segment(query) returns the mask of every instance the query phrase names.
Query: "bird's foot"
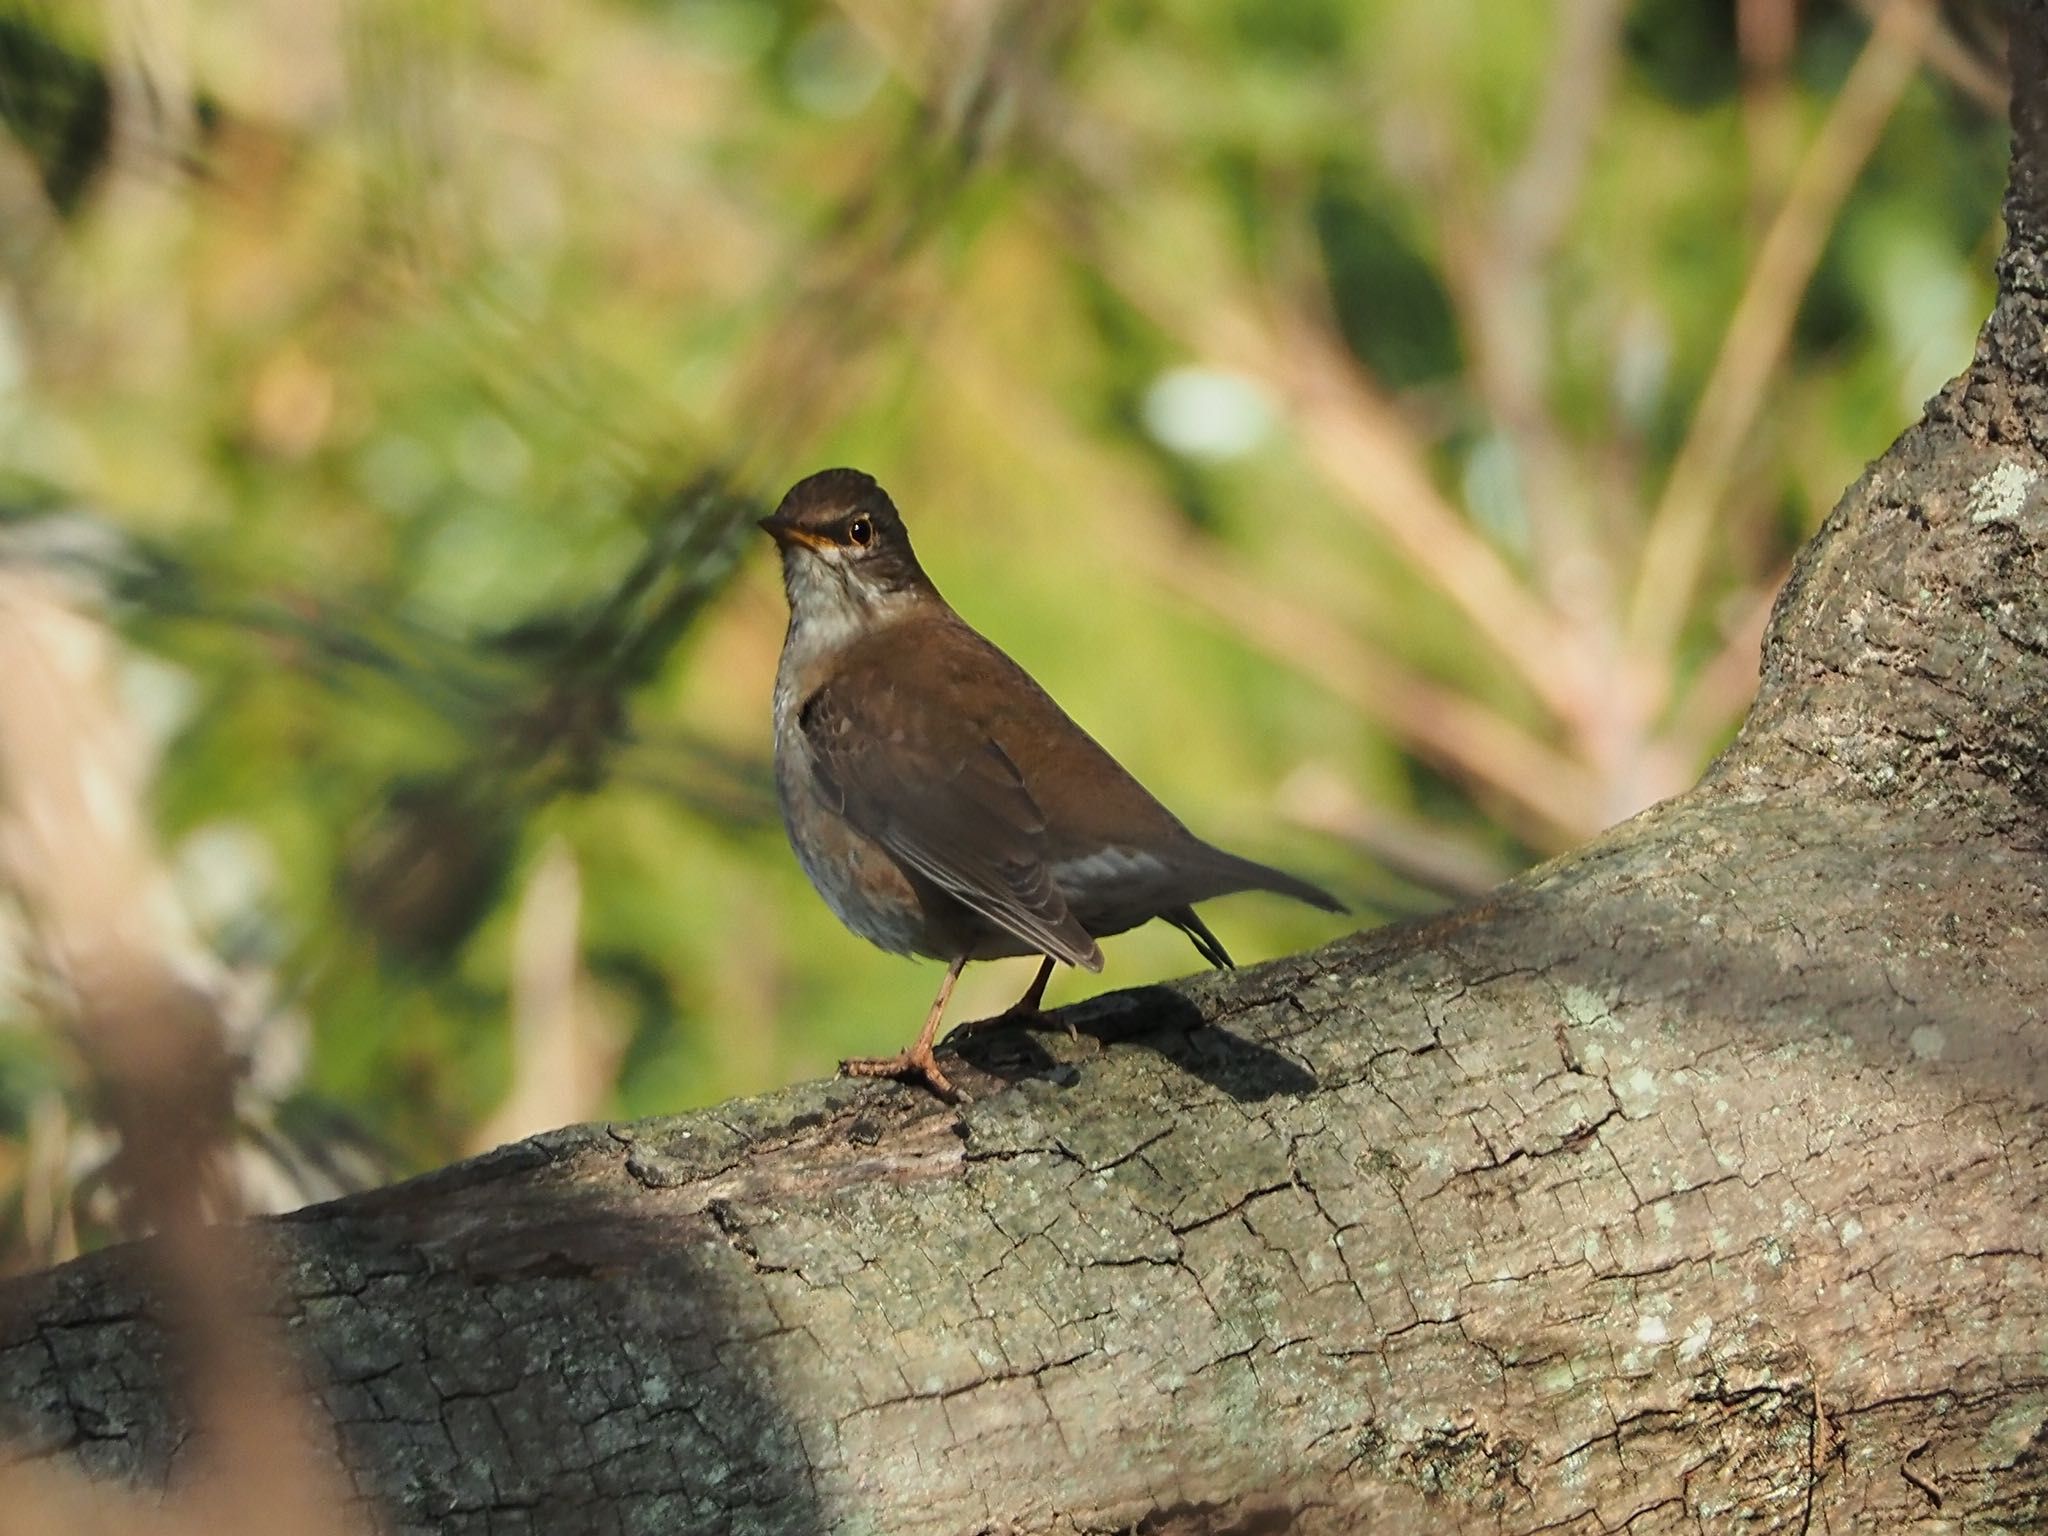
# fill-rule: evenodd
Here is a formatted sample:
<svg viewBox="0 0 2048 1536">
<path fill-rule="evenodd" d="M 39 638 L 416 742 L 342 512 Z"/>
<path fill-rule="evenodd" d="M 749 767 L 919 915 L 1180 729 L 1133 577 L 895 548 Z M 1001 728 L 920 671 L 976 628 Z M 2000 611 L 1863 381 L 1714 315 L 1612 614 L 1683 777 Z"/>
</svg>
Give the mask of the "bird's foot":
<svg viewBox="0 0 2048 1536">
<path fill-rule="evenodd" d="M 839 1065 L 841 1075 L 855 1077 L 886 1077 L 923 1085 L 942 1100 L 951 1103 L 970 1103 L 972 1097 L 954 1085 L 937 1063 L 930 1044 L 920 1044 L 888 1057 L 861 1057 L 842 1060 Z"/>
<path fill-rule="evenodd" d="M 1053 1013 L 1036 1005 L 1020 1002 L 1001 1012 L 984 1018 L 963 1021 L 955 1025 L 946 1036 L 948 1041 L 1007 1027 L 1030 1029 L 1047 1027 Z M 1062 1021 L 1071 1039 L 1078 1039 L 1078 1031 L 1072 1021 L 1063 1017 Z"/>
</svg>

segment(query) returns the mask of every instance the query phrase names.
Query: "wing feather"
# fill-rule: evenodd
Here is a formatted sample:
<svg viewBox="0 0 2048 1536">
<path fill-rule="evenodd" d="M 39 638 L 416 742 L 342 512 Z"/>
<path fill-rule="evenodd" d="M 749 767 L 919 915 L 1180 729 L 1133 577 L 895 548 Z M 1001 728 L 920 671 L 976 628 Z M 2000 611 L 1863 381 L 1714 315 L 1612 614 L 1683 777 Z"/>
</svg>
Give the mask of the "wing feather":
<svg viewBox="0 0 2048 1536">
<path fill-rule="evenodd" d="M 817 783 L 854 828 L 879 843 L 894 858 L 1025 943 L 1071 965 L 1101 970 L 1100 948 L 1068 909 L 1046 858 L 1046 822 L 1013 760 L 973 721 L 934 708 L 915 691 L 896 688 L 870 672 L 858 688 L 843 678 L 818 689 L 804 704 L 798 718 Z"/>
</svg>

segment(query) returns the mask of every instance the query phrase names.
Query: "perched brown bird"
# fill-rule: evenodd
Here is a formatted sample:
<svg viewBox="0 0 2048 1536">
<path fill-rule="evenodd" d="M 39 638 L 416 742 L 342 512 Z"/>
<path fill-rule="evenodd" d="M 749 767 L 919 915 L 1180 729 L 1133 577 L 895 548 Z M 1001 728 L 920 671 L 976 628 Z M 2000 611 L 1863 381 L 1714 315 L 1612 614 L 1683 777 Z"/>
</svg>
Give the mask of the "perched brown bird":
<svg viewBox="0 0 2048 1536">
<path fill-rule="evenodd" d="M 843 1073 L 919 1079 L 947 1098 L 958 1095 L 934 1059 L 933 1042 L 950 992 L 966 961 L 1036 953 L 1045 957 L 1027 994 L 1001 1018 L 1036 1012 L 1055 959 L 1098 972 L 1104 963 L 1096 940 L 1160 917 L 1185 931 L 1206 961 L 1228 968 L 1230 957 L 1194 910 L 1194 903 L 1244 889 L 1271 890 L 1336 913 L 1344 907 L 1310 882 L 1219 849 L 1192 835 L 1018 665 L 956 615 L 920 567 L 897 509 L 873 478 L 852 469 L 832 469 L 799 481 L 761 526 L 778 542 L 791 615 L 774 692 L 775 766 L 781 808 L 791 842 L 809 879 L 846 926 L 885 950 L 946 960 L 949 967 L 915 1045 L 892 1057 L 843 1061 Z"/>
</svg>

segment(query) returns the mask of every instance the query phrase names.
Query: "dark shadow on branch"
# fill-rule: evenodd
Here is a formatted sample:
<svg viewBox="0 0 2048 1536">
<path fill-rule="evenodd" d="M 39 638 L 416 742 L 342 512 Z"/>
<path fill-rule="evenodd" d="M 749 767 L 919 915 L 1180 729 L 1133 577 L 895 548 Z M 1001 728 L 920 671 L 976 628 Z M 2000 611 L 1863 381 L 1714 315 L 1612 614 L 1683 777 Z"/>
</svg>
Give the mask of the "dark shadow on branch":
<svg viewBox="0 0 2048 1536">
<path fill-rule="evenodd" d="M 1149 986 L 1107 994 L 1049 1014 L 1034 1027 L 1004 1027 L 957 1038 L 950 1046 L 963 1060 L 1008 1084 L 1033 1076 L 1069 1083 L 1078 1077 L 1075 1065 L 1057 1058 L 1039 1037 L 1043 1031 L 1060 1032 L 1068 1025 L 1105 1048 L 1116 1043 L 1136 1044 L 1243 1104 L 1313 1092 L 1318 1080 L 1299 1060 L 1206 1021 L 1199 1006 L 1186 995 L 1167 986 Z"/>
<path fill-rule="evenodd" d="M 756 1342 L 776 1330 L 760 1299 L 714 1271 L 690 1227 L 578 1187 L 514 1182 L 550 1171 L 556 1160 L 523 1142 L 447 1176 L 396 1186 L 367 1201 L 320 1206 L 242 1230 L 284 1279 L 277 1306 L 309 1384 L 334 1424 L 335 1453 L 388 1530 L 478 1536 L 495 1531 L 657 1530 L 687 1533 L 744 1529 L 810 1536 L 832 1527 L 817 1499 L 799 1426 L 807 1407 L 778 1402 L 759 1366 Z M 152 1294 L 150 1246 L 137 1244 L 58 1271 L 0 1284 L 0 1465 L 63 1453 L 94 1477 L 171 1488 L 190 1475 L 193 1422 L 152 1368 L 173 1345 L 158 1308 L 137 1303 Z M 490 1220 L 448 1228 L 436 1214 L 467 1199 L 508 1201 Z"/>
</svg>

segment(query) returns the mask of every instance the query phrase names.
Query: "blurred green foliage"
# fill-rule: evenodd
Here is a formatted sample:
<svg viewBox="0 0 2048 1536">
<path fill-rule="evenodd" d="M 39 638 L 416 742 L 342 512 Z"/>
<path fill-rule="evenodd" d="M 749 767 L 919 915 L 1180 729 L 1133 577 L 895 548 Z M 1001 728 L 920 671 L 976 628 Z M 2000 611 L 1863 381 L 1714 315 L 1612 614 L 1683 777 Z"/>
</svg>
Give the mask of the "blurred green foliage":
<svg viewBox="0 0 2048 1536">
<path fill-rule="evenodd" d="M 444 1160 L 487 1136 L 527 1054 L 541 1116 L 671 1110 L 769 1086 L 907 1036 L 936 977 L 840 932 L 784 848 L 766 778 L 767 698 L 783 617 L 771 561 L 747 521 L 803 472 L 849 461 L 892 488 L 942 589 L 1199 830 L 1332 884 L 1374 919 L 1423 909 L 1561 847 L 1690 779 L 1740 718 L 1767 596 L 1835 495 L 1964 361 L 1990 293 L 2005 127 L 1968 80 L 1921 65 L 1882 100 L 1840 198 L 1799 212 L 1799 179 L 1862 68 L 1880 44 L 1859 9 L 1814 3 L 1776 52 L 1729 5 L 1245 0 L 919 6 L 889 0 L 238 0 L 164 9 L 0 1 L 0 494 L 10 563 L 66 562 L 128 644 L 124 694 L 161 753 L 154 812 L 174 885 L 213 951 L 309 1027 L 310 1055 L 277 1098 L 305 1138 L 350 1121 L 400 1170 Z M 1710 537 L 1678 586 L 1637 590 L 1661 495 L 1698 424 L 1760 253 L 1790 206 L 1818 241 L 1707 486 Z M 78 1089 L 46 996 L 24 985 L 0 1015 L 1 1187 L 22 1174 L 36 1104 Z M 1241 958 L 1297 949 L 1338 931 L 1316 915 L 1248 896 L 1211 918 Z M 1116 941 L 1106 986 L 1187 970 L 1195 957 L 1165 929 Z M 514 1030 L 526 961 L 544 969 L 553 943 L 573 966 L 573 1004 Z M 1477 541 L 1409 541 L 1412 468 Z M 519 921 L 548 849 L 572 860 L 581 902 Z M 1516 630 L 1459 585 L 1492 562 L 1539 629 Z M 1022 966 L 970 971 L 956 1014 L 1002 1006 Z M 549 1075 L 548 1030 L 585 1073 Z"/>
</svg>

